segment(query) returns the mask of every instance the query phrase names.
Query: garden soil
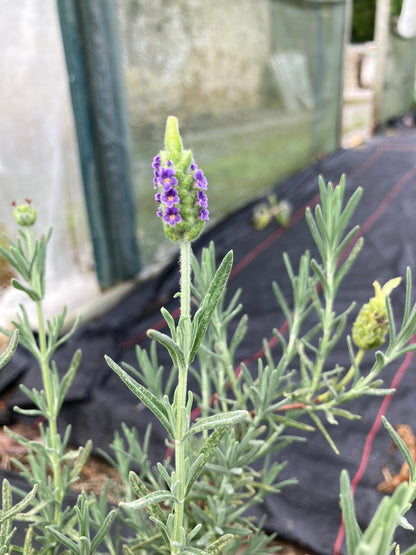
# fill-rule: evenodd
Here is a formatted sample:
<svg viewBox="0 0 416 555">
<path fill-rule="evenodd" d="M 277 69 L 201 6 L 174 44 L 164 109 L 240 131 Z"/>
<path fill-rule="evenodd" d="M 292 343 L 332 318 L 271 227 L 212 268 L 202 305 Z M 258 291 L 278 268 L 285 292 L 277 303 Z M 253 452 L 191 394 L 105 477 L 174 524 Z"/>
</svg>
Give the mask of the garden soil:
<svg viewBox="0 0 416 555">
<path fill-rule="evenodd" d="M 277 361 L 280 351 L 272 329 L 285 329 L 285 318 L 273 295 L 271 282 L 276 280 L 285 295 L 290 299 L 290 288 L 282 257 L 287 251 L 295 268 L 305 249 L 317 256 L 304 216 L 307 206 L 313 208 L 319 200 L 318 175 L 335 184 L 345 173 L 347 197 L 359 186 L 363 188 L 363 196 L 351 223 L 360 225 L 359 235 L 365 240 L 362 252 L 347 276 L 335 308 L 341 312 L 354 300 L 357 304 L 347 324 L 347 334 L 359 309 L 373 294 L 373 280 L 383 283 L 396 276 L 405 276 L 407 265 L 416 273 L 416 129 L 399 123 L 354 150 L 342 150 L 318 160 L 315 164 L 277 184 L 275 190 L 279 200 L 288 200 L 294 208 L 288 228 L 281 227 L 275 219 L 263 230 L 256 230 L 252 224 L 253 209 L 262 199 L 258 199 L 213 227 L 195 245 L 196 256 L 211 241 L 215 242 L 218 261 L 232 248 L 235 260 L 227 292 L 230 296 L 242 287 L 241 301 L 250 320 L 246 340 L 237 352 L 237 361 L 244 361 L 254 372 L 259 357 L 263 356 L 263 337 L 268 341 Z M 393 474 L 399 471 L 402 461 L 399 454 L 391 450 L 391 440 L 380 419 L 383 413 L 393 425 L 408 424 L 416 433 L 416 357 L 411 353 L 382 372 L 385 387 L 394 387 L 396 392 L 385 398 L 375 396 L 356 400 L 346 407 L 362 417 L 358 420 L 341 420 L 328 428 L 340 454 L 335 453 L 319 431 L 308 433 L 306 442 L 296 442 L 275 454 L 276 461 L 289 461 L 279 477 L 283 480 L 296 476 L 299 485 L 284 487 L 279 495 L 270 495 L 259 509 L 257 516 L 265 516 L 265 529 L 303 547 L 304 552 L 313 551 L 319 554 L 346 553 L 339 503 L 339 483 L 341 470 L 346 469 L 354 483 L 357 518 L 362 529 L 367 526 L 383 496 L 376 488 L 383 479 L 383 469 L 388 468 Z M 115 308 L 100 318 L 83 324 L 68 343 L 56 352 L 55 359 L 60 369 L 65 370 L 75 349 L 82 348 L 83 354 L 80 369 L 63 409 L 60 422 L 61 430 L 69 423 L 72 427 L 71 441 L 75 445 L 83 444 L 91 437 L 95 448 L 107 450 L 115 431 L 119 430 L 122 422 L 135 427 L 142 438 L 149 422 L 153 425 L 151 456 L 154 462 L 165 456 L 165 437 L 157 422 L 108 367 L 102 355 L 107 354 L 116 361 L 136 365 L 135 346 L 145 347 L 149 345 L 146 335 L 147 328 L 163 329 L 159 307 L 164 306 L 173 312 L 177 310 L 178 299 L 171 300 L 178 289 L 178 267 L 173 262 L 156 277 L 139 286 Z M 27 399 L 15 385 L 23 382 L 28 388 L 41 387 L 39 371 L 28 354 L 21 348 L 0 375 L 0 392 L 3 392 L 0 414 L 5 424 L 16 418 L 11 408 L 16 404 L 27 407 Z M 329 365 L 350 366 L 345 341 L 343 337 L 330 356 Z M 400 325 L 406 288 L 403 282 L 391 295 L 396 321 Z M 396 536 L 403 549 L 416 541 L 415 533 L 400 529 Z M 365 374 L 372 365 L 374 353 L 368 353 L 362 361 L 362 370 Z M 19 480 L 17 474 L 4 470 L 3 475 L 13 482 Z M 159 364 L 169 365 L 168 357 L 160 349 Z M 412 509 L 407 520 L 416 524 L 416 511 Z"/>
</svg>

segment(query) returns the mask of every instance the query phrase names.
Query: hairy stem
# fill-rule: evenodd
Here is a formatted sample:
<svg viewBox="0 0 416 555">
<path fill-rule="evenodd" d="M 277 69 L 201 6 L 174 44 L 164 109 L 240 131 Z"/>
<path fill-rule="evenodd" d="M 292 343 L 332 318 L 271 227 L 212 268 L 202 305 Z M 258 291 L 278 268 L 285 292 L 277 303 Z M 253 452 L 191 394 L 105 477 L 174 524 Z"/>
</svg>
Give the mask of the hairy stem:
<svg viewBox="0 0 416 555">
<path fill-rule="evenodd" d="M 187 399 L 187 386 L 188 362 L 191 345 L 190 344 L 191 337 L 190 320 L 191 290 L 191 247 L 189 241 L 182 241 L 181 246 L 181 252 L 180 267 L 181 275 L 180 286 L 181 314 L 180 318 L 183 323 L 183 347 L 186 364 L 182 367 L 178 367 L 178 383 L 175 397 L 176 401 L 175 457 L 176 478 L 178 482 L 177 499 L 174 509 L 174 523 L 171 550 L 172 555 L 179 553 L 180 531 L 184 523 L 184 509 L 186 485 L 185 467 L 186 449 L 186 443 L 184 439 L 184 435 L 189 427 L 189 421 L 186 420 L 185 410 Z"/>
</svg>

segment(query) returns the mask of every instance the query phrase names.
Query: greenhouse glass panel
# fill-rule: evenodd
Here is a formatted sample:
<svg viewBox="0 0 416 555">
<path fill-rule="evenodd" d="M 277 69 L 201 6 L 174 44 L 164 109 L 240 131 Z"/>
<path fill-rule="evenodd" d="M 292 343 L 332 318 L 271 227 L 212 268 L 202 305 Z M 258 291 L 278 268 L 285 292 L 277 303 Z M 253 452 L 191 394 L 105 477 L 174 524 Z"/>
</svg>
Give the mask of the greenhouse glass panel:
<svg viewBox="0 0 416 555">
<path fill-rule="evenodd" d="M 1 232 L 7 232 L 11 237 L 16 238 L 17 226 L 12 214 L 11 202 L 24 203 L 25 198 L 31 199 L 38 213 L 37 233 L 44 233 L 52 226 L 53 233 L 48 252 L 47 271 L 47 304 L 53 313 L 65 303 L 69 305 L 69 310 L 88 300 L 97 290 L 85 205 L 82 190 L 71 102 L 68 87 L 68 79 L 62 45 L 61 33 L 54 0 L 3 0 L 0 22 L 1 59 L 0 68 L 2 77 L 0 118 L 2 132 L 0 140 L 0 185 L 1 191 L 0 222 Z M 24 295 L 9 287 L 0 289 L 1 322 L 7 324 Z M 10 281 L 6 267 L 4 285 Z"/>
<path fill-rule="evenodd" d="M 161 226 L 155 217 L 156 208 L 153 195 L 151 159 L 160 150 L 167 115 L 178 116 L 185 146 L 192 145 L 197 162 L 208 177 L 211 225 L 272 186 L 279 180 L 338 147 L 344 42 L 345 2 L 256 0 L 179 0 L 172 2 L 137 0 L 117 0 L 125 79 L 133 144 L 133 175 L 138 218 L 138 229 L 143 265 L 165 260 L 171 249 L 162 238 Z"/>
</svg>

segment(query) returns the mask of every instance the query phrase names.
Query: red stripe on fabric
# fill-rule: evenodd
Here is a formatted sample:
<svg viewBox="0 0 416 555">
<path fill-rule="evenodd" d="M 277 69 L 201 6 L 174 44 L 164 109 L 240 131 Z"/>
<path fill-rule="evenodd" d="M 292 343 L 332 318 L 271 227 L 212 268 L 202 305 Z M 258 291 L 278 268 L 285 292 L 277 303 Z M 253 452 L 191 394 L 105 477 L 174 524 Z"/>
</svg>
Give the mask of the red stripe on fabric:
<svg viewBox="0 0 416 555">
<path fill-rule="evenodd" d="M 364 447 L 359 467 L 351 483 L 351 490 L 353 497 L 357 487 L 367 468 L 374 440 L 382 424 L 381 417 L 385 415 L 394 396 L 394 393 L 388 395 L 383 399 L 373 424 L 367 436 Z M 396 390 L 409 367 L 414 357 L 414 351 L 407 352 L 405 359 L 392 380 L 390 388 Z M 334 547 L 333 555 L 339 555 L 345 535 L 345 527 L 342 519 Z M 411 338 L 410 343 L 415 343 L 416 339 L 416 334 Z"/>
</svg>

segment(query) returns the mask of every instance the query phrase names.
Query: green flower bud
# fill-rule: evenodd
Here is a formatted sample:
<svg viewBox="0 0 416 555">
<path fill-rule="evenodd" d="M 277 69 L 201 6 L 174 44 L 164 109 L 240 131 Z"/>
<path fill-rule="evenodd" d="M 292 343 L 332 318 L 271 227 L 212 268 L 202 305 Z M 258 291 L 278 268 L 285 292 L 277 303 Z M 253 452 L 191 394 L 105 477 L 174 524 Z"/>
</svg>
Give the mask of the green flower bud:
<svg viewBox="0 0 416 555">
<path fill-rule="evenodd" d="M 174 242 L 184 240 L 191 241 L 197 238 L 204 226 L 204 221 L 209 219 L 207 191 L 207 180 L 202 171 L 194 161 L 192 151 L 184 149 L 178 127 L 178 120 L 170 115 L 166 123 L 165 148 L 153 160 L 154 179 L 153 184 L 156 191 L 155 199 L 158 203 L 157 216 L 162 220 L 166 236 Z"/>
<path fill-rule="evenodd" d="M 370 299 L 361 309 L 353 325 L 352 332 L 352 338 L 355 344 L 360 348 L 364 350 L 379 348 L 384 343 L 388 330 L 388 318 L 386 300 L 392 290 L 400 284 L 402 278 L 398 277 L 389 280 L 382 288 L 377 280 L 374 282 L 375 296 Z"/>
<path fill-rule="evenodd" d="M 13 214 L 17 223 L 22 226 L 29 227 L 34 225 L 36 221 L 37 215 L 36 211 L 31 204 L 31 202 L 29 199 L 25 199 L 27 204 L 17 205 L 14 201 L 13 205 L 15 208 Z"/>
</svg>

